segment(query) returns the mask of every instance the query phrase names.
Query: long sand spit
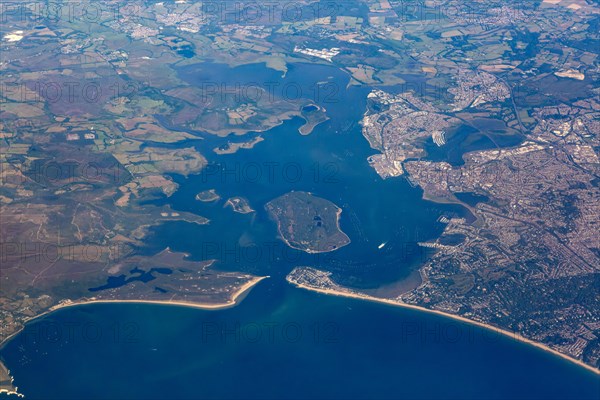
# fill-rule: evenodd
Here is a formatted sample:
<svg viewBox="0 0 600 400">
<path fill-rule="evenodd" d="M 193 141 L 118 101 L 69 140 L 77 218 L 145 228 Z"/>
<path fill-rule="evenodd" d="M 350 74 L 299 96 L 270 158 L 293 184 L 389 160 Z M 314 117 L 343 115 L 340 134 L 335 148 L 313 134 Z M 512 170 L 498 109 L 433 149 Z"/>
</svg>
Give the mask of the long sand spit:
<svg viewBox="0 0 600 400">
<path fill-rule="evenodd" d="M 90 298 L 74 301 L 66 301 L 52 307 L 47 311 L 41 314 L 35 316 L 27 320 L 24 324 L 28 323 L 60 309 L 90 304 L 107 303 L 157 304 L 187 307 L 208 310 L 214 310 L 230 308 L 238 304 L 250 291 L 253 287 L 261 281 L 271 276 L 263 276 L 261 277 L 256 277 L 247 282 L 234 292 L 228 301 L 223 303 L 206 303 L 179 301 L 159 300 L 117 300 L 109 300 Z M 5 339 L 0 345 L 0 349 L 10 340 L 22 331 L 21 329 Z"/>
<path fill-rule="evenodd" d="M 228 301 L 224 303 L 199 303 L 179 301 L 171 301 L 165 300 L 161 301 L 147 300 L 103 300 L 91 298 L 74 301 L 64 302 L 52 307 L 47 311 L 41 314 L 35 316 L 25 321 L 24 325 L 43 316 L 63 308 L 78 306 L 97 303 L 124 303 L 147 304 L 156 304 L 189 307 L 207 310 L 212 310 L 223 309 L 235 306 L 247 295 L 254 286 L 264 279 L 269 278 L 269 276 L 255 277 L 243 285 L 235 292 L 232 295 Z M 0 394 L 15 395 L 19 397 L 24 397 L 16 387 L 13 389 L 0 389 Z M 21 329 L 5 339 L 0 345 L 0 349 L 23 330 Z M 5 368 L 1 361 L 0 359 L 0 368 Z M 9 374 L 9 372 L 6 368 L 6 373 Z"/>
</svg>

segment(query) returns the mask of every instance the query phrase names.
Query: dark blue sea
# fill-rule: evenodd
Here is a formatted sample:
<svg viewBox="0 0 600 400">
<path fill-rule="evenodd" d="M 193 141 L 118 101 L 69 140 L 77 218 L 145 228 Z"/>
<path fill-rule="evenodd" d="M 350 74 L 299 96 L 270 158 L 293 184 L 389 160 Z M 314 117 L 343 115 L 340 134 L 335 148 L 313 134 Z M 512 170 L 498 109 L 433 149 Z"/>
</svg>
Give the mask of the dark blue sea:
<svg viewBox="0 0 600 400">
<path fill-rule="evenodd" d="M 357 300 L 323 295 L 294 288 L 275 279 L 261 281 L 239 306 L 225 310 L 208 311 L 170 306 L 142 305 L 86 305 L 60 311 L 33 323 L 2 352 L 26 398 L 86 399 L 121 398 L 153 399 L 174 398 L 299 398 L 498 399 L 598 399 L 600 380 L 597 375 L 541 350 L 477 327 L 421 312 Z"/>
</svg>

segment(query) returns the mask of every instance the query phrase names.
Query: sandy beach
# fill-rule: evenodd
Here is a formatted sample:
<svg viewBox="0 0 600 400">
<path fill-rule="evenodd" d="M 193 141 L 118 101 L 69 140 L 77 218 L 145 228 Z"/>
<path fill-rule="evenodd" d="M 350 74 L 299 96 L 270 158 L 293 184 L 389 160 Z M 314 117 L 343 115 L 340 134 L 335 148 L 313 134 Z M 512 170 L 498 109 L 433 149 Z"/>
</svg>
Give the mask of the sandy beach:
<svg viewBox="0 0 600 400">
<path fill-rule="evenodd" d="M 216 310 L 229 308 L 236 305 L 250 292 L 253 287 L 261 281 L 271 276 L 255 277 L 243 285 L 233 294 L 228 302 L 224 303 L 199 303 L 179 301 L 153 300 L 104 300 L 91 298 L 82 300 L 61 303 L 52 307 L 47 311 L 31 318 L 24 322 L 25 325 L 30 322 L 63 308 L 79 306 L 88 304 L 109 303 L 122 303 L 145 304 L 154 304 L 180 306 L 208 310 Z M 23 330 L 22 329 L 15 332 L 4 340 L 0 345 L 0 349 Z"/>
<path fill-rule="evenodd" d="M 235 306 L 256 284 L 264 279 L 269 278 L 269 276 L 265 276 L 263 277 L 256 277 L 240 287 L 232 296 L 228 302 L 224 303 L 200 303 L 180 301 L 154 300 L 105 300 L 93 299 L 60 304 L 53 307 L 45 314 L 64 308 L 69 307 L 86 304 L 105 303 L 118 303 L 151 304 L 172 305 L 188 307 L 209 310 L 223 309 Z"/>
<path fill-rule="evenodd" d="M 389 299 L 379 298 L 364 294 L 327 289 L 321 289 L 294 282 L 288 280 L 290 283 L 299 288 L 324 294 L 352 298 L 386 304 L 394 306 L 407 308 L 441 316 L 477 326 L 501 334 L 505 336 L 528 344 L 553 354 L 578 365 L 600 376 L 600 369 L 597 369 L 580 361 L 537 342 L 533 341 L 515 333 L 497 328 L 493 326 L 459 316 L 439 311 L 400 302 Z"/>
<path fill-rule="evenodd" d="M 198 303 L 178 301 L 131 300 L 111 300 L 87 299 L 79 301 L 65 302 L 52 307 L 47 311 L 41 314 L 35 316 L 25 321 L 24 325 L 60 309 L 90 304 L 103 303 L 123 303 L 146 304 L 155 304 L 179 306 L 208 310 L 214 310 L 230 308 L 238 304 L 251 290 L 254 286 L 264 279 L 270 278 L 268 276 L 254 278 L 243 285 L 233 294 L 228 302 L 224 303 Z M 0 345 L 0 349 L 13 338 L 19 334 L 24 329 L 20 329 L 5 339 Z M 15 389 L 14 390 L 0 389 L 0 393 L 4 393 L 8 395 L 24 396 Z M 1 361 L 0 362 L 0 368 L 5 368 Z M 8 375 L 8 370 L 5 371 Z"/>
</svg>

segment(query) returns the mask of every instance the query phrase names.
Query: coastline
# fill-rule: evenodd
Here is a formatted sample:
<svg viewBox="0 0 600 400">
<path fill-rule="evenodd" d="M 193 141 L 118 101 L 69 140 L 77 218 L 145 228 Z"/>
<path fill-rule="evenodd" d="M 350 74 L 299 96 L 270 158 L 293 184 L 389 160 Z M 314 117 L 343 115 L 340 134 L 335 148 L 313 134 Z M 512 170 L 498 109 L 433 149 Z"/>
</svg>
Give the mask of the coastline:
<svg viewBox="0 0 600 400">
<path fill-rule="evenodd" d="M 424 191 L 422 197 L 423 200 L 430 201 L 439 204 L 458 205 L 463 207 L 476 219 L 471 223 L 474 224 L 481 222 L 481 216 L 476 212 L 477 210 L 476 208 L 471 206 L 466 203 L 461 201 L 453 195 L 453 199 L 446 197 L 441 197 L 433 196 L 428 193 Z"/>
<path fill-rule="evenodd" d="M 238 304 L 250 292 L 253 287 L 261 281 L 271 276 L 263 276 L 261 277 L 256 277 L 243 285 L 233 294 L 228 302 L 224 303 L 199 303 L 180 301 L 152 300 L 106 300 L 92 299 L 67 302 L 53 306 L 45 312 L 24 321 L 24 326 L 33 321 L 61 309 L 85 305 L 89 304 L 114 303 L 147 304 L 169 305 L 207 310 L 217 310 L 231 308 Z M 24 328 L 19 329 L 0 343 L 0 350 L 12 339 L 20 333 Z"/>
<path fill-rule="evenodd" d="M 121 303 L 144 304 L 151 304 L 168 305 L 193 308 L 207 310 L 219 310 L 233 307 L 243 300 L 248 293 L 261 281 L 271 276 L 261 276 L 252 279 L 240 287 L 230 298 L 226 303 L 198 303 L 179 301 L 149 300 L 92 300 L 92 299 L 67 302 L 53 306 L 45 312 L 25 320 L 22 328 L 15 332 L 0 343 L 0 350 L 2 350 L 7 343 L 21 333 L 27 324 L 42 317 L 61 309 L 71 307 L 100 303 Z M 5 394 L 8 396 L 15 395 L 18 397 L 24 397 L 24 395 L 18 392 L 18 388 L 14 386 L 14 390 L 0 389 L 0 394 Z M 0 368 L 4 367 L 8 375 L 10 372 L 4 365 L 0 358 Z M 9 375 L 11 382 L 15 380 Z"/>
<path fill-rule="evenodd" d="M 201 309 L 206 310 L 217 310 L 230 308 L 238 304 L 238 300 L 242 300 L 250 291 L 254 286 L 264 279 L 269 278 L 269 276 L 265 276 L 261 277 L 256 277 L 240 287 L 231 297 L 230 300 L 224 303 L 198 303 L 182 301 L 150 300 L 96 300 L 98 299 L 78 301 L 61 304 L 51 307 L 46 313 L 34 318 L 38 318 L 41 316 L 63 308 L 89 304 L 104 303 L 121 303 L 144 304 L 149 304 L 170 305 Z"/>
<path fill-rule="evenodd" d="M 389 299 L 380 298 L 364 294 L 328 289 L 322 289 L 295 282 L 288 280 L 288 282 L 298 288 L 323 294 L 369 301 L 393 306 L 406 308 L 437 315 L 477 326 L 492 331 L 521 342 L 528 344 L 562 358 L 588 370 L 600 376 L 600 370 L 540 343 L 524 337 L 518 334 L 460 316 L 426 308 Z"/>
<path fill-rule="evenodd" d="M 304 285 L 290 282 L 296 286 L 307 290 L 311 290 L 326 294 L 349 297 L 382 303 L 393 305 L 435 314 L 466 323 L 475 325 L 482 328 L 496 332 L 513 339 L 533 346 L 537 348 L 548 352 L 565 360 L 569 361 L 594 373 L 600 376 L 600 369 L 596 368 L 581 361 L 538 342 L 534 341 L 516 333 L 505 330 L 477 321 L 456 315 L 409 304 L 371 296 L 332 290 L 314 288 Z M 461 201 L 452 193 L 452 198 L 433 196 L 425 190 L 423 190 L 422 199 L 428 201 L 440 204 L 457 204 L 468 210 L 475 219 L 472 224 L 475 224 L 481 221 L 481 216 L 476 212 L 476 208 L 469 205 Z M 408 180 L 411 184 L 410 175 L 407 174 Z"/>
<path fill-rule="evenodd" d="M 18 392 L 18 387 L 14 386 L 14 378 L 10 375 L 10 371 L 0 362 L 0 377 L 5 378 L 9 380 L 8 384 L 4 383 L 0 388 L 0 394 L 5 394 L 8 396 L 14 395 L 18 397 L 24 397 L 24 395 Z"/>
<path fill-rule="evenodd" d="M 8 396 L 15 396 L 23 398 L 25 397 L 24 395 L 18 392 L 18 388 L 14 389 L 16 390 L 0 389 L 0 394 L 5 394 Z"/>
</svg>

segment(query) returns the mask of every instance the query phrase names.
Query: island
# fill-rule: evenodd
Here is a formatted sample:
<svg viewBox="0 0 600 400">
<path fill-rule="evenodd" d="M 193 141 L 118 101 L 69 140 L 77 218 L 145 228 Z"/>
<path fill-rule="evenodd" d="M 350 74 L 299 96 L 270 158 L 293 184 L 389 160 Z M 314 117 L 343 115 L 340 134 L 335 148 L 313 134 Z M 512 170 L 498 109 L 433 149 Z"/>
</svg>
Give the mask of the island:
<svg viewBox="0 0 600 400">
<path fill-rule="evenodd" d="M 243 197 L 236 196 L 229 198 L 225 204 L 225 207 L 230 207 L 234 210 L 232 211 L 243 214 L 247 214 L 251 213 L 255 211 L 250 205 L 247 199 Z"/>
<path fill-rule="evenodd" d="M 302 135 L 309 135 L 313 131 L 315 127 L 328 120 L 329 119 L 324 108 L 319 106 L 315 104 L 310 104 L 302 107 L 301 113 L 302 111 L 302 116 L 305 120 L 305 124 L 301 126 L 298 130 Z"/>
<path fill-rule="evenodd" d="M 203 191 L 202 191 L 198 193 L 195 197 L 196 201 L 206 202 L 210 202 L 217 201 L 221 198 L 215 189 L 211 189 Z"/>
<path fill-rule="evenodd" d="M 340 229 L 339 221 L 342 210 L 330 201 L 313 195 L 307 192 L 295 191 L 283 195 L 267 203 L 265 207 L 277 224 L 279 233 L 284 242 L 291 247 L 309 253 L 322 253 L 334 251 L 349 244 L 351 239 Z"/>
</svg>

